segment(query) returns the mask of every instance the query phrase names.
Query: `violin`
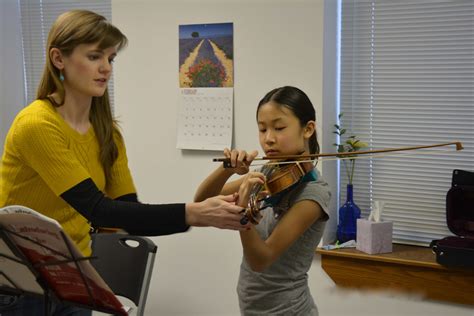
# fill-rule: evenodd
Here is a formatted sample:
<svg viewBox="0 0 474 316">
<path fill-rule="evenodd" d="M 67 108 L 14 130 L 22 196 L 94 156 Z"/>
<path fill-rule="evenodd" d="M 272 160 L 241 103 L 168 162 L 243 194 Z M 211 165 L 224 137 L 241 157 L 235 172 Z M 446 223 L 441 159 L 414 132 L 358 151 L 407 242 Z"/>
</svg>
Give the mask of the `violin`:
<svg viewBox="0 0 474 316">
<path fill-rule="evenodd" d="M 314 169 L 314 163 L 306 161 L 304 162 L 299 162 L 297 161 L 291 164 L 288 164 L 275 170 L 267 180 L 265 184 L 266 191 L 268 191 L 270 195 L 273 195 L 283 191 L 295 184 L 306 174 Z"/>
<path fill-rule="evenodd" d="M 254 224 L 258 224 L 261 218 L 260 211 L 268 205 L 264 201 L 274 195 L 279 194 L 296 184 L 300 182 L 303 177 L 314 169 L 314 163 L 307 161 L 302 162 L 296 161 L 282 166 L 276 165 L 269 166 L 263 168 L 262 172 L 265 176 L 267 180 L 264 184 L 255 184 L 251 191 L 248 206 L 245 210 L 242 218 L 240 222 L 244 225 L 249 221 Z"/>
</svg>

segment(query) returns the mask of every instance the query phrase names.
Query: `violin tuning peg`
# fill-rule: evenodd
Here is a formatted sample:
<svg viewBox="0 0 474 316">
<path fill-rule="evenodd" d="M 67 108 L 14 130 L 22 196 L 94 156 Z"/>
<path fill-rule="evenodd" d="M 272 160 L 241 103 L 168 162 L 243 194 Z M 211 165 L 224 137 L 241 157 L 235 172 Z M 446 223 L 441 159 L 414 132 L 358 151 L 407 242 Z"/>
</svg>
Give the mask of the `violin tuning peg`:
<svg viewBox="0 0 474 316">
<path fill-rule="evenodd" d="M 247 216 L 245 214 L 240 220 L 240 224 L 242 225 L 246 225 L 247 224 L 249 220 Z"/>
</svg>

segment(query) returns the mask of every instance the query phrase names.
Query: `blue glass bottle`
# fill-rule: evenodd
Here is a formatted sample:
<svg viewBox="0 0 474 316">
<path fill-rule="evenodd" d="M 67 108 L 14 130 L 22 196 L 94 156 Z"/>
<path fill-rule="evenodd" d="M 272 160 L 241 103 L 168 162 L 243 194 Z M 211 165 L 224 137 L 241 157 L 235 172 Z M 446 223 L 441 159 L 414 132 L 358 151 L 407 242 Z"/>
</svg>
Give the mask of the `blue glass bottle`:
<svg viewBox="0 0 474 316">
<path fill-rule="evenodd" d="M 341 243 L 351 240 L 356 240 L 356 231 L 357 219 L 360 218 L 361 212 L 359 207 L 354 203 L 353 198 L 353 185 L 348 183 L 347 188 L 347 197 L 346 201 L 343 206 L 339 209 L 339 221 L 337 229 L 337 238 L 340 244 Z"/>
</svg>

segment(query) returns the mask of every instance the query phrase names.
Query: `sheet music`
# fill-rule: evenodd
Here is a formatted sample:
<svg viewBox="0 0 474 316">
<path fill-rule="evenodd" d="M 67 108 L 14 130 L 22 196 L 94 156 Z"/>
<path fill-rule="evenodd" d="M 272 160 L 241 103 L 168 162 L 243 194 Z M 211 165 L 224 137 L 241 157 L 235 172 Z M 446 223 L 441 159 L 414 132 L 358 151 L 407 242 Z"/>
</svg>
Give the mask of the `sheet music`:
<svg viewBox="0 0 474 316">
<path fill-rule="evenodd" d="M 80 260 L 84 258 L 69 236 L 64 233 L 58 222 L 23 206 L 11 206 L 0 209 L 0 227 L 1 231 L 0 256 L 0 269 L 5 275 L 0 278 L 0 287 L 13 288 L 7 278 L 11 278 L 14 284 L 13 289 L 17 288 L 34 293 L 43 293 L 41 286 L 36 279 L 34 271 L 38 273 L 44 283 L 59 300 L 84 305 L 99 310 L 113 311 L 121 315 L 127 315 L 121 304 L 107 285 L 87 260 Z M 10 249 L 9 244 L 5 240 L 11 242 L 23 254 L 24 259 L 15 261 L 7 258 L 12 257 L 20 259 L 14 255 L 15 248 Z M 28 267 L 24 262 L 28 262 L 32 266 Z M 36 288 L 31 282 L 36 282 Z M 23 274 L 22 268 L 26 269 Z"/>
<path fill-rule="evenodd" d="M 222 150 L 227 147 L 231 148 L 233 120 L 233 88 L 182 88 L 180 91 L 180 105 L 178 121 L 178 127 L 177 148 L 182 149 L 213 150 Z"/>
</svg>

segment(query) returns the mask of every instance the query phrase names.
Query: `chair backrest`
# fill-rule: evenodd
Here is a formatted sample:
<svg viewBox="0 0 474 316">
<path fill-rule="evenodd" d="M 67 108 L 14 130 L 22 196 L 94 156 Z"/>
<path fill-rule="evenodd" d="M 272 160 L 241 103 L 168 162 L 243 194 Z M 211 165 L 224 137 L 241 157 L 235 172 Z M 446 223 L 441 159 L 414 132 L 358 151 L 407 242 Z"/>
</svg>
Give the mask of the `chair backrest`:
<svg viewBox="0 0 474 316">
<path fill-rule="evenodd" d="M 135 236 L 113 233 L 108 233 L 104 234 L 92 234 L 92 242 L 93 256 L 98 258 L 91 260 L 91 263 L 111 289 L 117 295 L 122 296 L 127 298 L 134 302 L 137 308 L 137 315 L 141 316 L 144 312 L 149 287 L 157 248 L 153 241 L 146 237 Z"/>
</svg>

